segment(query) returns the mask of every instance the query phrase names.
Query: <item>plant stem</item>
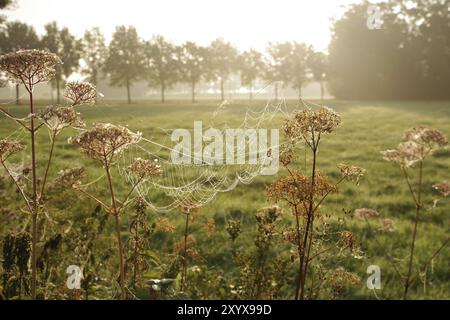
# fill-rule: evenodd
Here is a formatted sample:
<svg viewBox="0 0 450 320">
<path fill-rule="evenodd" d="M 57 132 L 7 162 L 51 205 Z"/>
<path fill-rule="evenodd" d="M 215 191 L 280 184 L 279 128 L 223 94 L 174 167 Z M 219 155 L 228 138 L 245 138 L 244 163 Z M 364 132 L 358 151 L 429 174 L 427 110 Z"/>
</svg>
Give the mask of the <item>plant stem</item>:
<svg viewBox="0 0 450 320">
<path fill-rule="evenodd" d="M 297 239 L 298 243 L 297 244 L 297 248 L 299 256 L 299 260 L 302 253 L 301 244 L 300 225 L 300 223 L 298 211 L 297 206 L 294 206 L 294 212 L 296 219 Z M 301 260 L 300 259 L 299 270 L 296 279 L 295 298 L 295 300 L 298 300 L 298 298 L 300 287 L 300 276 L 302 268 Z"/>
<path fill-rule="evenodd" d="M 107 176 L 110 192 L 112 205 L 113 213 L 115 220 L 115 225 L 116 235 L 118 247 L 120 274 L 121 299 L 122 300 L 126 300 L 125 279 L 124 265 L 123 256 L 123 250 L 121 237 L 120 224 L 120 212 L 117 208 L 116 200 L 113 186 L 112 179 L 109 166 L 109 162 L 105 161 L 105 168 Z"/>
<path fill-rule="evenodd" d="M 307 270 L 308 266 L 305 262 L 306 251 L 306 247 L 308 243 L 309 237 L 312 236 L 312 230 L 311 225 L 313 220 L 314 206 L 314 192 L 316 173 L 317 151 L 318 140 L 316 145 L 313 138 L 313 149 L 312 147 L 313 154 L 313 158 L 311 180 L 311 190 L 307 215 L 307 220 L 303 242 L 301 259 L 300 266 L 300 291 L 298 295 L 299 299 L 302 300 L 304 299 L 304 292 Z M 311 229 L 311 236 L 309 234 Z"/>
<path fill-rule="evenodd" d="M 417 195 L 416 200 L 417 198 L 416 205 L 416 212 L 413 232 L 408 267 L 408 271 L 404 288 L 403 300 L 407 300 L 409 288 L 411 283 L 411 278 L 413 261 L 414 255 L 416 238 L 417 234 L 417 230 L 419 219 L 421 207 L 422 207 L 421 200 L 422 179 L 423 175 L 423 161 L 421 161 L 419 168 L 419 182 Z"/>
<path fill-rule="evenodd" d="M 32 202 L 32 207 L 33 209 L 31 213 L 32 217 L 32 266 L 31 264 L 32 272 L 32 281 L 31 285 L 32 299 L 36 300 L 36 287 L 37 279 L 36 281 L 37 261 L 36 247 L 37 243 L 37 210 L 38 206 L 37 199 L 37 179 L 36 156 L 35 136 L 36 130 L 35 131 L 34 112 L 35 114 L 33 97 L 32 86 L 30 82 L 29 92 L 30 108 L 31 118 L 30 131 L 31 135 L 32 169 L 32 183 L 33 187 Z"/>
<path fill-rule="evenodd" d="M 55 131 L 54 131 L 51 137 L 52 142 L 51 143 L 51 147 L 49 156 L 47 164 L 46 169 L 43 180 L 43 183 L 41 188 L 40 199 L 42 199 L 44 195 L 46 183 L 47 181 L 49 170 L 51 163 L 54 151 L 55 141 L 57 132 Z"/>
<path fill-rule="evenodd" d="M 187 246 L 189 227 L 189 215 L 187 212 L 186 214 L 185 228 L 184 237 L 184 246 L 183 261 L 183 265 L 182 284 L 181 289 L 185 291 L 187 279 Z"/>
<path fill-rule="evenodd" d="M 21 195 L 24 200 L 27 207 L 30 212 L 31 215 L 33 211 L 33 210 L 28 198 L 27 197 L 24 191 L 17 181 L 13 176 L 11 172 L 3 161 L 0 162 L 7 173 L 16 186 Z"/>
</svg>

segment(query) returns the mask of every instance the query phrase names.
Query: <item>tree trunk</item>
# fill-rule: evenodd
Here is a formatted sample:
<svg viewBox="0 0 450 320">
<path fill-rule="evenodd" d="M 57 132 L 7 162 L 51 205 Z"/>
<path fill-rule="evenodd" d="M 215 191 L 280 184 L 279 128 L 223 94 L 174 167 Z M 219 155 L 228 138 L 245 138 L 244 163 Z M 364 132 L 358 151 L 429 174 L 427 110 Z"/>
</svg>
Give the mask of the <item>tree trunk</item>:
<svg viewBox="0 0 450 320">
<path fill-rule="evenodd" d="M 250 82 L 249 87 L 249 100 L 252 101 L 253 99 L 253 87 L 252 82 Z"/>
<path fill-rule="evenodd" d="M 19 84 L 16 84 L 16 105 L 20 105 L 20 95 L 19 88 Z"/>
<path fill-rule="evenodd" d="M 60 78 L 58 77 L 56 77 L 56 82 L 57 98 L 57 103 L 59 106 L 60 102 Z"/>
<path fill-rule="evenodd" d="M 50 84 L 50 90 L 51 100 L 51 104 L 54 105 L 54 84 L 52 81 Z"/>
<path fill-rule="evenodd" d="M 302 100 L 302 84 L 300 84 L 298 89 L 299 93 L 299 100 Z"/>
<path fill-rule="evenodd" d="M 224 85 L 224 80 L 222 76 L 220 81 L 221 97 L 221 101 L 224 101 L 225 100 Z"/>
<path fill-rule="evenodd" d="M 275 84 L 274 90 L 275 96 L 275 100 L 278 101 L 278 94 L 279 96 L 278 92 L 278 89 L 279 85 L 277 81 Z"/>
<path fill-rule="evenodd" d="M 163 81 L 161 84 L 161 101 L 164 105 L 165 101 L 165 84 Z"/>
<path fill-rule="evenodd" d="M 324 100 L 324 84 L 321 80 L 320 82 L 321 98 L 322 103 Z"/>
<path fill-rule="evenodd" d="M 91 77 L 91 82 L 96 88 L 97 86 L 97 70 L 94 69 Z M 98 94 L 98 92 L 96 92 L 95 103 L 97 102 Z"/>
<path fill-rule="evenodd" d="M 131 97 L 130 86 L 130 82 L 128 78 L 127 78 L 126 82 L 127 96 L 127 100 L 128 104 L 131 104 Z"/>
<path fill-rule="evenodd" d="M 192 103 L 195 103 L 195 89 L 196 85 L 195 81 L 192 81 L 191 86 L 192 99 Z"/>
</svg>

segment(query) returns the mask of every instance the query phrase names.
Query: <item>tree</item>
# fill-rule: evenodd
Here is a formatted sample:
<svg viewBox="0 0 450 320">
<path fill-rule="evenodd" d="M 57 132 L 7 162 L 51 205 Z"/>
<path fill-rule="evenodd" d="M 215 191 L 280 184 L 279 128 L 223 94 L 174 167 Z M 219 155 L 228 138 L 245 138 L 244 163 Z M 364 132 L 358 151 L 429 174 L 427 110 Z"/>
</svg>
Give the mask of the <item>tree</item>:
<svg viewBox="0 0 450 320">
<path fill-rule="evenodd" d="M 405 1 L 398 1 L 409 18 L 412 22 L 413 32 L 417 35 L 414 40 L 417 44 L 416 48 L 421 48 L 420 60 L 423 64 L 423 87 L 427 91 L 423 93 L 423 98 L 442 99 L 450 99 L 450 93 L 449 87 L 450 79 L 450 1 L 424 0 L 423 1 L 413 0 L 412 4 Z"/>
<path fill-rule="evenodd" d="M 105 63 L 104 71 L 109 75 L 111 85 L 121 87 L 125 87 L 127 91 L 127 99 L 128 103 L 131 103 L 131 87 L 133 83 L 141 79 L 143 75 L 143 45 L 139 37 L 135 28 L 131 27 L 121 26 L 117 27 L 112 40 L 109 46 L 109 53 Z"/>
<path fill-rule="evenodd" d="M 42 47 L 59 56 L 65 63 L 56 67 L 55 83 L 57 94 L 57 103 L 60 104 L 60 89 L 62 84 L 79 66 L 79 62 L 81 57 L 80 53 L 81 49 L 81 43 L 70 33 L 69 29 L 65 27 L 60 30 L 56 22 L 51 22 L 45 26 L 46 33 L 42 38 Z"/>
<path fill-rule="evenodd" d="M 33 27 L 21 22 L 15 21 L 17 22 L 9 22 L 5 24 L 0 33 L 0 50 L 2 54 L 13 52 L 17 51 L 21 49 L 37 49 L 39 46 L 39 39 Z M 20 99 L 19 84 L 16 84 L 16 104 L 19 105 L 20 103 Z"/>
<path fill-rule="evenodd" d="M 89 77 L 88 81 L 97 87 L 99 75 L 105 63 L 107 55 L 107 48 L 105 43 L 105 39 L 103 35 L 98 28 L 93 28 L 92 30 L 86 31 L 82 42 L 82 46 L 83 50 L 82 57 L 85 63 L 82 73 Z"/>
<path fill-rule="evenodd" d="M 236 68 L 237 53 L 237 49 L 233 47 L 230 43 L 225 42 L 221 39 L 217 39 L 213 41 L 208 49 L 208 69 L 209 73 L 208 78 L 212 80 L 220 80 L 221 100 L 223 101 L 225 98 L 224 85 L 227 80 L 231 74 Z"/>
<path fill-rule="evenodd" d="M 4 9 L 11 5 L 13 2 L 13 0 L 0 0 L 0 9 Z"/>
<path fill-rule="evenodd" d="M 251 49 L 251 50 L 243 52 L 239 57 L 239 67 L 241 75 L 241 84 L 249 88 L 249 97 L 251 101 L 253 98 L 253 84 L 255 80 L 259 77 L 263 76 L 265 66 L 262 54 L 255 50 Z"/>
<path fill-rule="evenodd" d="M 196 85 L 202 78 L 206 74 L 207 57 L 207 49 L 203 47 L 199 46 L 192 42 L 186 42 L 181 48 L 180 55 L 180 59 L 182 70 L 182 80 L 187 82 L 191 85 L 192 101 L 194 104 L 195 100 L 196 89 Z"/>
<path fill-rule="evenodd" d="M 269 43 L 267 50 L 268 56 L 268 60 L 266 63 L 266 68 L 264 78 L 269 81 L 274 83 L 275 97 L 278 101 L 278 92 L 280 82 L 284 87 L 290 82 L 291 78 L 291 60 L 292 44 L 289 42 L 285 42 L 283 43 Z"/>
<path fill-rule="evenodd" d="M 335 97 L 343 99 L 400 99 L 425 98 L 427 92 L 433 87 L 433 83 L 427 83 L 424 76 L 429 65 L 423 55 L 425 43 L 421 40 L 422 36 L 417 30 L 413 17 L 418 17 L 416 12 L 409 12 L 400 4 L 404 1 L 390 1 L 377 4 L 382 14 L 382 28 L 373 30 L 367 28 L 367 10 L 369 3 L 367 2 L 350 6 L 341 18 L 334 23 L 331 42 L 329 48 L 329 88 Z M 434 35 L 437 39 L 448 38 L 448 34 L 438 33 Z M 442 50 L 439 56 L 445 61 Z M 424 20 L 432 19 L 431 15 Z M 420 2 L 421 7 L 424 2 Z"/>
<path fill-rule="evenodd" d="M 308 60 L 308 66 L 313 76 L 314 81 L 318 82 L 320 86 L 321 94 L 321 99 L 323 102 L 324 98 L 324 82 L 326 78 L 327 68 L 327 57 L 324 53 L 320 52 L 311 52 L 311 53 Z"/>
<path fill-rule="evenodd" d="M 157 35 L 150 41 L 145 44 L 146 77 L 151 87 L 160 87 L 161 95 L 161 102 L 165 103 L 165 90 L 178 80 L 179 70 L 180 64 L 178 50 L 175 46 L 168 42 L 161 36 Z"/>
<path fill-rule="evenodd" d="M 311 50 L 311 47 L 304 44 L 294 42 L 291 45 L 291 52 L 289 52 L 287 58 L 287 62 L 289 66 L 289 71 L 288 75 L 290 84 L 291 84 L 292 88 L 297 90 L 299 95 L 299 99 L 302 99 L 302 88 L 304 84 L 308 79 L 307 77 L 308 73 L 307 61 L 308 61 Z"/>
</svg>

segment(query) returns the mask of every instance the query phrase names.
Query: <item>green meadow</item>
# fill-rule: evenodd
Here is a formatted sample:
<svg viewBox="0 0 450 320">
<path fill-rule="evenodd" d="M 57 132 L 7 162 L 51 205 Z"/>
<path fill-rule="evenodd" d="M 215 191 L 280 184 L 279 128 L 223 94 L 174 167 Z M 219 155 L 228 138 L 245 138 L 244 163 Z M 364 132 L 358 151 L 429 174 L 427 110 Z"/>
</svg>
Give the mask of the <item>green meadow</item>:
<svg viewBox="0 0 450 320">
<path fill-rule="evenodd" d="M 368 171 L 358 186 L 349 183 L 340 185 L 338 194 L 330 196 L 322 209 L 330 218 L 331 223 L 340 224 L 354 233 L 362 254 L 358 258 L 332 261 L 361 277 L 361 285 L 345 290 L 343 299 L 401 299 L 402 287 L 391 263 L 396 264 L 402 273 L 406 271 L 415 207 L 401 172 L 397 166 L 383 160 L 380 151 L 397 147 L 406 129 L 421 125 L 439 129 L 450 138 L 450 102 L 330 101 L 325 104 L 341 113 L 343 123 L 335 133 L 325 136 L 321 142 L 318 159 L 319 171 L 338 181 L 340 175 L 337 164 L 348 163 L 362 167 Z M 226 229 L 228 219 L 235 218 L 242 220 L 242 233 L 233 245 L 238 248 L 251 248 L 256 230 L 254 214 L 259 209 L 272 204 L 267 201 L 265 190 L 269 184 L 286 173 L 281 169 L 277 176 L 257 177 L 250 185 L 239 185 L 231 191 L 219 194 L 199 212 L 192 224 L 191 233 L 195 234 L 200 260 L 190 264 L 196 264 L 222 275 L 225 279 L 237 272 L 230 251 L 231 244 Z M 218 102 L 202 101 L 194 104 L 180 101 L 169 101 L 164 104 L 148 101 L 136 102 L 129 105 L 124 102 L 102 101 L 93 106 L 84 106 L 78 109 L 88 126 L 98 122 L 127 126 L 130 130 L 143 132 L 144 138 L 167 145 L 167 135 L 163 129 L 191 128 L 195 120 L 209 121 L 219 106 Z M 433 253 L 449 235 L 450 225 L 450 200 L 444 198 L 433 208 L 433 202 L 438 196 L 431 185 L 450 179 L 450 149 L 444 149 L 426 160 L 424 170 L 424 199 L 427 206 L 420 219 L 418 233 L 415 263 L 419 266 L 425 263 Z M 421 272 L 411 291 L 411 298 L 426 299 L 450 299 L 450 247 L 445 247 L 427 269 Z M 55 160 L 50 176 L 50 188 L 57 190 L 53 182 L 59 170 L 82 165 L 88 168 L 91 180 L 101 176 L 102 168 L 66 142 L 69 137 L 77 134 L 71 129 L 63 132 L 56 143 Z M 75 217 L 86 215 L 95 205 L 89 200 L 71 190 L 64 190 L 64 196 L 59 195 L 48 209 L 48 215 Z M 150 244 L 151 250 L 163 255 L 171 252 L 175 239 L 182 236 L 183 218 L 177 211 L 160 213 L 150 210 L 149 219 L 154 219 L 159 216 L 167 218 L 178 227 L 173 234 L 154 233 Z M 247 102 L 243 101 L 235 103 L 221 112 L 220 119 L 232 125 L 239 125 L 244 119 Z M 15 194 L 12 185 L 4 183 L 3 191 L 10 195 L 1 197 L 1 214 L 6 214 L 17 209 L 20 198 Z M 19 139 L 27 136 L 12 121 L 2 116 L 0 120 L 0 138 L 10 137 Z M 374 292 L 366 288 L 367 268 L 371 265 L 380 265 L 382 289 Z M 379 219 L 372 221 L 370 227 L 364 222 L 351 217 L 356 208 L 372 208 L 380 213 Z M 49 147 L 46 129 L 42 128 L 38 136 L 38 148 L 46 151 Z M 11 113 L 19 117 L 27 116 L 27 106 L 3 106 Z M 390 218 L 395 222 L 395 230 L 391 232 L 380 232 L 381 226 L 379 220 Z M 216 227 L 212 235 L 208 235 L 203 225 L 207 218 L 213 219 Z M 308 159 L 300 149 L 296 162 L 299 170 L 303 169 Z M 13 221 L 6 222 L 0 217 L 0 234 L 4 234 L 8 228 L 14 228 Z M 280 244 L 275 250 L 277 255 L 288 255 L 288 246 Z M 284 298 L 292 298 L 291 288 L 287 285 L 282 291 Z M 128 237 L 127 212 L 123 221 L 124 238 Z M 38 168 L 42 172 L 46 163 L 46 157 L 38 159 Z M 211 288 L 211 298 L 228 296 Z M 286 276 L 289 285 L 294 276 L 294 265 Z M 11 162 L 30 161 L 27 157 L 16 156 Z M 253 107 L 264 106 L 266 101 L 261 100 L 252 102 Z M 283 210 L 283 219 L 292 220 L 291 213 Z M 107 247 L 112 240 L 106 236 L 104 242 L 97 245 Z M 126 185 L 118 185 L 118 192 L 123 195 Z M 289 100 L 288 104 L 292 110 L 298 103 Z M 116 171 L 117 182 L 125 184 Z M 280 117 L 274 123 L 282 124 L 284 118 Z M 40 108 L 47 103 L 40 101 Z M 45 151 L 39 154 L 49 154 Z"/>
</svg>

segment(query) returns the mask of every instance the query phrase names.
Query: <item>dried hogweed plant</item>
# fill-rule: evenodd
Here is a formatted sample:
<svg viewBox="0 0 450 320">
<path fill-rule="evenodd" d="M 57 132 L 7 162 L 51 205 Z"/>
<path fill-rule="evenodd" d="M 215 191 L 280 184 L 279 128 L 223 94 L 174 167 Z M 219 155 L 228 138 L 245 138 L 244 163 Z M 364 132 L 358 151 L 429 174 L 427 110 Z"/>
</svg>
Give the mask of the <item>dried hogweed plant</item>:
<svg viewBox="0 0 450 320">
<path fill-rule="evenodd" d="M 287 142 L 280 147 L 280 162 L 289 174 L 281 178 L 268 187 L 267 192 L 268 199 L 276 203 L 283 202 L 290 208 L 295 220 L 295 226 L 284 232 L 284 238 L 296 248 L 292 256 L 292 261 L 298 260 L 298 269 L 296 273 L 294 297 L 298 299 L 312 298 L 314 287 L 311 274 L 311 284 L 308 290 L 306 286 L 311 270 L 319 267 L 313 265 L 315 260 L 319 261 L 321 255 L 335 248 L 348 247 L 352 250 L 356 248 L 352 248 L 342 239 L 338 239 L 324 248 L 323 234 L 327 228 L 327 216 L 321 212 L 321 206 L 329 195 L 337 193 L 339 185 L 346 180 L 358 184 L 366 171 L 361 168 L 346 164 L 338 165 L 342 177 L 334 184 L 329 178 L 318 171 L 317 163 L 320 142 L 324 135 L 333 133 L 341 123 L 341 118 L 339 114 L 331 109 L 326 107 L 311 108 L 307 105 L 304 110 L 296 112 L 286 120 L 283 128 Z M 303 143 L 306 145 L 306 149 L 311 156 L 311 165 L 309 173 L 303 172 L 294 168 L 295 152 L 297 147 Z M 321 226 L 324 231 L 319 231 Z"/>
<path fill-rule="evenodd" d="M 4 72 L 14 83 L 24 86 L 29 95 L 29 115 L 24 118 L 18 118 L 1 107 L 0 110 L 6 117 L 14 121 L 29 134 L 30 138 L 31 167 L 30 171 L 32 176 L 28 184 L 19 183 L 18 175 L 11 170 L 6 161 L 9 156 L 24 149 L 17 141 L 1 140 L 0 152 L 2 165 L 18 189 L 25 203 L 31 218 L 31 236 L 32 240 L 31 253 L 31 268 L 32 272 L 31 287 L 31 298 L 36 299 L 37 281 L 37 256 L 38 222 L 39 216 L 45 209 L 45 188 L 53 155 L 56 137 L 64 128 L 79 128 L 84 125 L 78 114 L 73 107 L 91 102 L 85 89 L 79 89 L 88 87 L 91 95 L 96 92 L 93 86 L 81 83 L 69 83 L 66 91 L 67 96 L 74 99 L 70 107 L 51 106 L 39 113 L 37 112 L 33 95 L 35 86 L 39 84 L 51 81 L 55 75 L 55 68 L 63 63 L 57 55 L 41 50 L 19 50 L 19 51 L 6 54 L 0 57 L 0 71 Z M 37 164 L 38 155 L 36 143 L 36 135 L 42 126 L 48 127 L 51 144 L 51 149 L 44 174 L 39 175 Z"/>
<path fill-rule="evenodd" d="M 185 291 L 187 288 L 188 266 L 188 258 L 191 256 L 197 256 L 197 252 L 195 246 L 196 241 L 193 235 L 189 234 L 190 221 L 194 219 L 194 215 L 199 212 L 201 208 L 200 204 L 193 201 L 188 201 L 188 200 L 178 206 L 180 211 L 185 217 L 184 232 L 181 258 L 182 265 L 181 282 L 181 291 Z"/>
<path fill-rule="evenodd" d="M 432 261 L 450 241 L 450 236 L 444 242 L 419 270 L 416 275 L 413 274 L 416 243 L 418 227 L 421 217 L 422 211 L 426 209 L 423 199 L 424 187 L 423 183 L 424 177 L 424 168 L 425 160 L 438 150 L 444 148 L 448 145 L 447 137 L 439 130 L 420 126 L 409 129 L 404 133 L 403 142 L 395 149 L 386 150 L 381 152 L 383 156 L 384 160 L 395 163 L 400 168 L 416 209 L 411 234 L 411 243 L 408 258 L 406 275 L 399 274 L 403 287 L 403 300 L 408 299 L 408 295 L 412 284 L 417 277 Z M 448 182 L 443 182 L 432 186 L 435 190 L 439 191 L 442 197 L 447 197 L 449 194 L 449 186 Z M 415 185 L 411 176 L 415 168 L 417 177 L 417 182 Z M 389 228 L 389 221 L 385 221 L 385 225 Z"/>
<path fill-rule="evenodd" d="M 132 197 L 135 191 L 141 183 L 145 181 L 161 174 L 162 170 L 159 164 L 155 161 L 136 158 L 133 163 L 129 166 L 128 170 L 136 179 L 123 201 L 119 201 L 115 190 L 112 170 L 115 164 L 116 158 L 133 145 L 137 144 L 140 140 L 142 134 L 132 132 L 127 128 L 110 124 L 96 124 L 94 127 L 81 133 L 78 137 L 69 139 L 69 143 L 77 147 L 90 158 L 98 161 L 102 166 L 105 171 L 107 181 L 106 181 L 110 199 L 110 204 L 108 204 L 86 190 L 86 189 L 80 182 L 74 181 L 77 174 L 82 173 L 79 169 L 65 171 L 60 179 L 66 179 L 72 183 L 72 187 L 99 203 L 106 211 L 114 217 L 120 277 L 120 295 L 121 299 L 127 299 L 127 294 L 124 254 L 122 241 L 120 217 L 124 210 L 132 201 Z"/>
<path fill-rule="evenodd" d="M 239 268 L 240 274 L 236 285 L 233 289 L 234 295 L 240 298 L 254 300 L 275 299 L 279 296 L 280 290 L 286 282 L 286 275 L 288 262 L 284 259 L 278 256 L 279 247 L 280 243 L 276 242 L 282 240 L 282 231 L 280 224 L 282 221 L 281 214 L 281 210 L 277 205 L 257 210 L 255 217 L 257 228 L 257 232 L 254 241 L 255 249 L 247 250 L 240 250 L 234 254 L 234 258 Z"/>
<path fill-rule="evenodd" d="M 147 221 L 147 211 L 148 205 L 142 197 L 136 197 L 134 204 L 134 209 L 135 213 L 131 219 L 129 228 L 130 236 L 128 240 L 129 253 L 128 260 L 128 269 L 132 269 L 131 282 L 132 287 L 136 290 L 136 287 L 142 287 L 142 273 L 146 268 L 144 256 L 144 252 L 149 248 L 149 238 L 152 232 L 152 228 Z"/>
</svg>

